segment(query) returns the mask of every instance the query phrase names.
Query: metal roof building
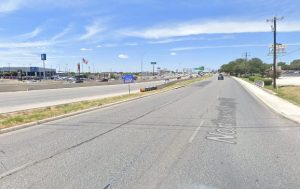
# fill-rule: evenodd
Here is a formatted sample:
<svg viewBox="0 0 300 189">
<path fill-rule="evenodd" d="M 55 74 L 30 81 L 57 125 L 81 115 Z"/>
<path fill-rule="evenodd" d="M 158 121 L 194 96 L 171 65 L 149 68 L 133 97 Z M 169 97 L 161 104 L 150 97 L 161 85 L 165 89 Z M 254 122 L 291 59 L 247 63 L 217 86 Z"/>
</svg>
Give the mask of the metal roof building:
<svg viewBox="0 0 300 189">
<path fill-rule="evenodd" d="M 0 73 L 18 72 L 22 71 L 22 74 L 25 76 L 30 76 L 43 77 L 44 68 L 40 67 L 3 67 L 1 68 L 0 66 Z M 45 68 L 46 76 L 47 77 L 52 76 L 56 74 L 56 69 Z"/>
</svg>

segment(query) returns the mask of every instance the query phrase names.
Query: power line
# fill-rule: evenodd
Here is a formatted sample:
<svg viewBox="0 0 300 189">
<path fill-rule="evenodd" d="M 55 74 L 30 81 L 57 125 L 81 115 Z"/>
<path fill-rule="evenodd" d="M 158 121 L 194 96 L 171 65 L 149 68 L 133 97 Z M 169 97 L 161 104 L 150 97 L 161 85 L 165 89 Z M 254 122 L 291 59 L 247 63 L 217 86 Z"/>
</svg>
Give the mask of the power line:
<svg viewBox="0 0 300 189">
<path fill-rule="evenodd" d="M 294 50 L 283 55 L 284 56 L 286 56 L 294 53 L 300 50 L 300 48 L 298 48 Z"/>
</svg>

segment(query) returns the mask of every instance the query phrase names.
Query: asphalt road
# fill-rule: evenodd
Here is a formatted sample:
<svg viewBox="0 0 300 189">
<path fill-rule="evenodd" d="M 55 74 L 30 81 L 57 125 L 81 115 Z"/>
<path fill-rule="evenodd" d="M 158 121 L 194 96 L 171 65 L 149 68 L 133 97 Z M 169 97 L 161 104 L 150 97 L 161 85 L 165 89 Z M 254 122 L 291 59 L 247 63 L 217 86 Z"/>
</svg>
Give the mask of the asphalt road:
<svg viewBox="0 0 300 189">
<path fill-rule="evenodd" d="M 102 98 L 111 96 L 115 96 L 124 94 L 128 94 L 129 90 L 128 88 L 128 84 L 118 84 L 116 85 L 101 86 L 85 87 L 74 88 L 52 89 L 42 90 L 26 91 L 12 92 L 0 93 L 0 114 L 5 113 L 23 110 L 43 107 L 74 102 L 93 99 Z M 156 86 L 164 83 L 164 81 L 156 81 L 140 83 L 134 83 L 130 84 L 131 92 L 137 92 L 140 88 Z"/>
<path fill-rule="evenodd" d="M 187 188 L 191 189 L 214 188 L 300 188 L 300 126 L 274 113 L 248 93 L 234 80 L 226 77 L 224 81 L 217 81 L 215 77 L 210 80 L 197 83 L 188 87 L 95 111 L 10 133 L 0 135 L 0 188 L 95 188 L 99 189 L 118 188 L 161 188 L 166 189 Z"/>
</svg>

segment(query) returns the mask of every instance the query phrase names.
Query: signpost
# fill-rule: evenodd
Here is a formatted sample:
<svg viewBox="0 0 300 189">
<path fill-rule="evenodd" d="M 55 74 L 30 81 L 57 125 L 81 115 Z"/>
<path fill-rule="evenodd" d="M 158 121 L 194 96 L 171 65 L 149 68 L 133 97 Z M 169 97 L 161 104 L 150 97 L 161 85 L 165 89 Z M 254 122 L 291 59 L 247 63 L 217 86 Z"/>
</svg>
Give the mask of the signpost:
<svg viewBox="0 0 300 189">
<path fill-rule="evenodd" d="M 80 69 L 80 63 L 77 64 L 78 75 L 80 76 L 80 71 L 81 67 Z"/>
<path fill-rule="evenodd" d="M 154 66 L 158 63 L 156 62 L 151 62 L 151 63 L 153 66 L 153 77 L 154 75 Z"/>
<path fill-rule="evenodd" d="M 46 79 L 46 74 L 45 65 L 45 61 L 47 58 L 46 59 L 46 54 L 41 54 L 41 59 L 43 62 L 43 78 Z"/>
<path fill-rule="evenodd" d="M 124 75 L 122 78 L 124 82 L 124 83 L 128 83 L 128 86 L 129 94 L 130 96 L 130 91 L 131 93 L 130 88 L 130 83 L 133 83 L 134 81 L 134 75 L 130 74 L 126 74 L 128 75 Z"/>
</svg>

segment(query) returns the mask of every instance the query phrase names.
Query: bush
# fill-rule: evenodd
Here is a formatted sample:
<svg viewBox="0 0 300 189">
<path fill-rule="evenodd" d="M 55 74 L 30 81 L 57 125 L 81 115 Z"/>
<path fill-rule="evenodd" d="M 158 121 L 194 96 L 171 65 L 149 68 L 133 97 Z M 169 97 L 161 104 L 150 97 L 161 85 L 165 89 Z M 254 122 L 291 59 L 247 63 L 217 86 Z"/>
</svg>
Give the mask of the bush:
<svg viewBox="0 0 300 189">
<path fill-rule="evenodd" d="M 249 80 L 253 82 L 259 80 L 264 80 L 259 76 L 251 76 L 250 75 Z"/>
<path fill-rule="evenodd" d="M 273 82 L 272 79 L 264 79 L 263 82 L 264 80 L 264 85 L 269 86 L 270 84 L 271 86 Z"/>
<path fill-rule="evenodd" d="M 255 76 L 250 76 L 249 79 L 250 81 L 254 82 L 255 80 Z"/>
</svg>

